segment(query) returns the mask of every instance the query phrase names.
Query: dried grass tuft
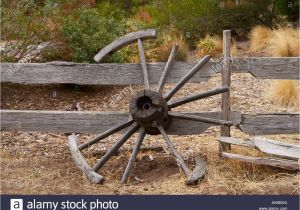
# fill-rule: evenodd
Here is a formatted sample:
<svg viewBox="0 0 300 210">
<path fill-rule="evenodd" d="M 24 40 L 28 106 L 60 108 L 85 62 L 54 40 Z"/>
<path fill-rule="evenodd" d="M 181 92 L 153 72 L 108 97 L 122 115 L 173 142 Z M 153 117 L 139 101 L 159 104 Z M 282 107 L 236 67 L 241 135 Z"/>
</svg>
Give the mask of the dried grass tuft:
<svg viewBox="0 0 300 210">
<path fill-rule="evenodd" d="M 214 36 L 206 35 L 204 39 L 201 40 L 196 43 L 196 50 L 197 56 L 203 56 L 208 54 L 212 56 L 216 56 L 222 53 L 223 47 L 223 45 L 222 38 L 218 36 Z"/>
<path fill-rule="evenodd" d="M 255 26 L 251 31 L 249 36 L 250 40 L 250 51 L 255 52 L 263 50 L 267 50 L 270 56 L 277 57 L 299 56 L 299 30 L 292 28 L 288 27 L 280 28 L 276 30 L 271 30 L 265 27 L 261 26 Z"/>
<path fill-rule="evenodd" d="M 299 30 L 291 28 L 281 28 L 280 29 L 271 31 L 271 35 L 268 41 L 267 49 L 271 56 L 276 57 L 294 57 L 299 56 Z M 290 80 L 281 80 L 279 81 L 274 81 L 271 87 L 271 98 L 272 102 L 281 106 L 299 106 L 299 88 L 298 84 L 294 81 Z"/>
<path fill-rule="evenodd" d="M 251 31 L 249 36 L 250 42 L 250 51 L 254 52 L 257 51 L 264 49 L 267 45 L 270 37 L 271 29 L 270 31 L 267 27 L 261 26 L 255 26 Z"/>
<path fill-rule="evenodd" d="M 165 62 L 167 61 L 173 46 L 173 45 L 178 44 L 178 51 L 176 56 L 176 60 L 179 61 L 186 61 L 187 59 L 188 54 L 189 50 L 187 43 L 185 41 L 184 37 L 179 33 L 173 29 L 170 29 L 170 30 L 166 32 L 162 32 L 162 34 L 160 35 L 158 40 L 153 43 L 143 43 L 144 45 L 145 50 L 145 54 L 147 62 Z M 133 63 L 139 63 L 139 55 L 137 51 L 136 51 L 134 53 L 133 51 L 130 61 Z"/>
<path fill-rule="evenodd" d="M 283 80 L 279 81 L 274 81 L 271 87 L 271 99 L 273 102 L 274 103 L 283 106 L 299 106 L 299 87 L 297 83 L 295 81 L 291 80 Z"/>
<path fill-rule="evenodd" d="M 223 50 L 223 41 L 221 37 L 219 36 L 214 36 L 206 35 L 204 39 L 201 40 L 196 43 L 196 55 L 200 57 L 205 55 L 209 55 L 213 57 L 215 57 L 221 55 Z M 231 54 L 232 56 L 236 56 L 238 53 L 236 42 L 235 40 L 232 40 Z"/>
<path fill-rule="evenodd" d="M 288 28 L 280 28 L 280 29 L 272 31 L 270 37 L 268 41 L 268 50 L 271 56 L 276 57 L 287 57 L 291 56 L 294 57 L 299 56 L 299 33 L 296 29 Z"/>
</svg>

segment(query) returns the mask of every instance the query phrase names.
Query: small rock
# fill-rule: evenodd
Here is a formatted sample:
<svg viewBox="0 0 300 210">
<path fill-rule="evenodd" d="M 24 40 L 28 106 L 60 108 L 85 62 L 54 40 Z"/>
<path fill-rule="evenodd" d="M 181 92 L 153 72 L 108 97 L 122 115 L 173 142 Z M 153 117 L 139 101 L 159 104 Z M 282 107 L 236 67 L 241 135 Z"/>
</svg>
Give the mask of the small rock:
<svg viewBox="0 0 300 210">
<path fill-rule="evenodd" d="M 149 160 L 152 161 L 154 160 L 154 157 L 151 155 L 149 155 Z"/>
<path fill-rule="evenodd" d="M 135 180 L 136 181 L 140 183 L 144 182 L 143 181 L 143 180 L 135 176 L 134 178 Z"/>
</svg>

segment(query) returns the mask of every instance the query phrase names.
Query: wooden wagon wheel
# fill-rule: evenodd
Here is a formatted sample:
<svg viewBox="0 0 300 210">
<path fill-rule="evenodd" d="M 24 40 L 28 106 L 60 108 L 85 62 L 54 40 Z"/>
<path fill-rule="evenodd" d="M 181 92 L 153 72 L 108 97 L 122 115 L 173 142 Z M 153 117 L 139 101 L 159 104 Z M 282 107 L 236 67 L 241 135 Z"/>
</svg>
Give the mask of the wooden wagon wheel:
<svg viewBox="0 0 300 210">
<path fill-rule="evenodd" d="M 163 95 L 162 92 L 168 73 L 174 62 L 178 50 L 178 46 L 174 45 L 158 84 L 156 90 L 150 90 L 150 84 L 142 41 L 146 39 L 156 38 L 156 31 L 152 29 L 131 33 L 121 37 L 102 49 L 94 58 L 98 62 L 102 61 L 106 56 L 127 45 L 137 41 L 143 75 L 144 86 L 144 90 L 138 92 L 132 97 L 129 106 L 131 120 L 115 126 L 98 135 L 85 143 L 78 145 L 78 139 L 77 135 L 73 134 L 68 137 L 69 147 L 73 158 L 78 167 L 82 170 L 90 181 L 94 183 L 102 183 L 105 178 L 97 173 L 100 169 L 119 149 L 135 132 L 139 131 L 138 137 L 122 178 L 122 183 L 126 182 L 129 176 L 133 163 L 136 158 L 146 134 L 154 135 L 161 134 L 176 160 L 179 166 L 187 178 L 186 184 L 196 184 L 204 175 L 206 166 L 203 160 L 198 156 L 195 158 L 196 166 L 193 171 L 189 169 L 181 156 L 177 151 L 166 132 L 166 130 L 173 118 L 196 121 L 218 125 L 232 126 L 234 122 L 204 117 L 186 115 L 186 114 L 178 112 L 171 112 L 171 109 L 187 103 L 229 91 L 229 87 L 222 87 L 206 92 L 188 96 L 174 100 L 170 100 L 178 90 L 186 84 L 190 78 L 194 76 L 209 60 L 210 56 L 204 56 L 192 69 L 188 71 L 186 75 L 181 78 L 173 88 Z M 93 167 L 89 166 L 83 155 L 83 150 L 105 138 L 127 127 L 129 127 L 120 139 L 97 161 Z"/>
</svg>

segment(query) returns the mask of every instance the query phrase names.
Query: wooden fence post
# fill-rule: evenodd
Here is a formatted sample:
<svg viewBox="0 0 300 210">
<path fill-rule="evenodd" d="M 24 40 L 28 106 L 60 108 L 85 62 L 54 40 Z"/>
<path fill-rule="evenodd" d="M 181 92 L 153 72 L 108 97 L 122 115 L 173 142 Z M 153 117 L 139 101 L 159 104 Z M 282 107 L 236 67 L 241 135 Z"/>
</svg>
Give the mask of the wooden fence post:
<svg viewBox="0 0 300 210">
<path fill-rule="evenodd" d="M 224 30 L 223 33 L 223 57 L 224 55 L 222 74 L 222 86 L 226 86 L 229 87 L 229 91 L 224 93 L 222 93 L 222 102 L 221 106 L 222 110 L 222 119 L 225 120 L 229 120 L 230 110 L 230 93 L 231 73 L 231 68 L 230 70 L 231 62 L 230 54 L 231 46 L 231 31 L 229 30 Z M 220 143 L 219 146 L 219 155 L 222 156 L 222 152 L 225 152 L 231 149 L 231 145 L 227 143 Z M 228 137 L 230 137 L 230 126 L 221 126 L 221 136 Z"/>
</svg>

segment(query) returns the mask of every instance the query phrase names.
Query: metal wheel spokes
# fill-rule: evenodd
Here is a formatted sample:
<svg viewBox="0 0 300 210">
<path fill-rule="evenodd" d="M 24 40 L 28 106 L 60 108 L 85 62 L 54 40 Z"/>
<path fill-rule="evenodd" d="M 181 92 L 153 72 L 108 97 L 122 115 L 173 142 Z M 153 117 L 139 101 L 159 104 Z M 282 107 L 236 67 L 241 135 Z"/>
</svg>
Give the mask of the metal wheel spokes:
<svg viewBox="0 0 300 210">
<path fill-rule="evenodd" d="M 146 134 L 154 135 L 158 134 L 162 135 L 167 145 L 176 159 L 179 166 L 187 178 L 187 184 L 195 184 L 204 176 L 206 166 L 203 160 L 198 155 L 195 159 L 196 165 L 193 171 L 189 169 L 171 141 L 167 134 L 167 126 L 171 123 L 172 119 L 181 119 L 189 121 L 199 121 L 205 123 L 230 126 L 235 125 L 233 122 L 229 121 L 190 115 L 178 112 L 170 112 L 171 109 L 187 103 L 229 91 L 229 87 L 222 87 L 209 91 L 184 97 L 168 102 L 205 64 L 207 64 L 210 58 L 209 56 L 205 56 L 175 84 L 176 85 L 163 96 L 162 93 L 167 77 L 174 63 L 178 49 L 178 45 L 174 45 L 170 54 L 155 91 L 150 89 L 150 85 L 149 78 L 142 41 L 143 39 L 156 37 L 156 32 L 153 30 L 146 31 L 141 31 L 123 36 L 106 47 L 95 56 L 95 61 L 100 61 L 112 52 L 126 45 L 137 41 L 143 78 L 144 90 L 139 92 L 132 97 L 129 106 L 129 110 L 131 114 L 132 120 L 115 126 L 100 134 L 83 144 L 77 145 L 77 136 L 74 134 L 68 137 L 70 150 L 77 166 L 87 175 L 88 179 L 95 183 L 101 183 L 105 180 L 102 176 L 96 173 L 124 144 L 139 128 L 140 130 L 135 145 L 122 177 L 122 183 L 126 183 L 130 174 L 134 162 L 140 149 Z M 92 145 L 109 136 L 126 128 L 129 127 L 120 139 L 97 161 L 93 167 L 90 167 L 83 156 L 82 151 Z"/>
</svg>

